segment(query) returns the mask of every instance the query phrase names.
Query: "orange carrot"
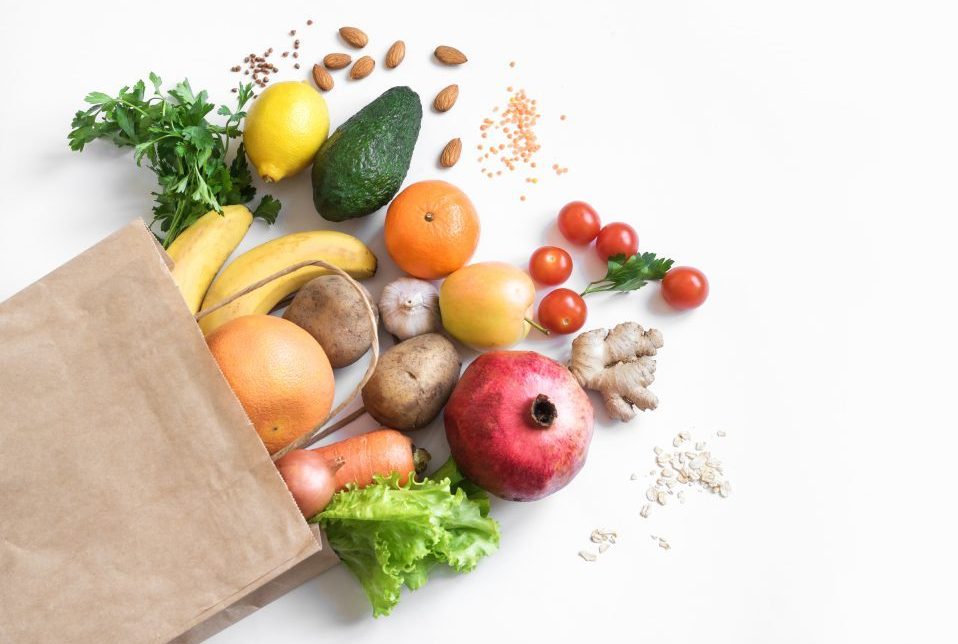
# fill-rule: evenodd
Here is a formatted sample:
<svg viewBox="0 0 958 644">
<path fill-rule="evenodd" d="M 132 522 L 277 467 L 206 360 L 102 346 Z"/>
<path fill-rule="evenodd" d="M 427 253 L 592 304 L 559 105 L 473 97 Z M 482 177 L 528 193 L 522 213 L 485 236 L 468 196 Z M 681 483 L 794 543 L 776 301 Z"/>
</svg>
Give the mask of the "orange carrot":
<svg viewBox="0 0 958 644">
<path fill-rule="evenodd" d="M 336 473 L 336 482 L 341 490 L 349 483 L 356 483 L 360 488 L 372 484 L 374 475 L 388 476 L 394 472 L 400 473 L 400 483 L 406 483 L 409 472 L 422 473 L 429 459 L 429 453 L 425 450 L 415 447 L 407 436 L 393 429 L 384 428 L 314 449 L 330 462 L 340 458 L 345 462 Z"/>
</svg>

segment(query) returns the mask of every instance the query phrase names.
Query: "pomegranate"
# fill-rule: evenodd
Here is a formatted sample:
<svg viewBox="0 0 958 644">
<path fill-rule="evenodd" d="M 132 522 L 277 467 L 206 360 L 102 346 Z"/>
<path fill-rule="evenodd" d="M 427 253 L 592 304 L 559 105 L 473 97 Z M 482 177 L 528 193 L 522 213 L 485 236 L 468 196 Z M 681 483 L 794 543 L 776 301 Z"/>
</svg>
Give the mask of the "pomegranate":
<svg viewBox="0 0 958 644">
<path fill-rule="evenodd" d="M 559 490 L 573 479 L 585 462 L 593 431 L 593 411 L 589 398 L 565 366 L 539 353 L 528 351 L 492 351 L 480 355 L 464 372 L 445 409 L 445 429 L 453 458 L 466 477 L 490 493 L 508 500 L 529 501 L 540 499 Z"/>
</svg>

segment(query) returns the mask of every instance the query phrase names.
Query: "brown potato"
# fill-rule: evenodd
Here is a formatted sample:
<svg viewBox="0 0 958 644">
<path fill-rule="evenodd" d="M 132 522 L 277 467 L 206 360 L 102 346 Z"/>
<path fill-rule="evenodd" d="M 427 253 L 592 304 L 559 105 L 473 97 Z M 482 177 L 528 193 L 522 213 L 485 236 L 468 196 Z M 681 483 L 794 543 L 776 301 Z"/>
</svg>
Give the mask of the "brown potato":
<svg viewBox="0 0 958 644">
<path fill-rule="evenodd" d="M 354 363 L 370 348 L 372 335 L 368 314 L 358 293 L 344 278 L 338 275 L 324 275 L 311 280 L 298 292 L 285 312 L 283 317 L 309 332 L 323 348 L 332 366 L 338 368 Z M 377 310 L 373 303 L 373 311 Z"/>
<path fill-rule="evenodd" d="M 400 343 L 383 353 L 374 374 L 362 391 L 362 396 L 367 412 L 378 422 L 388 427 L 405 431 L 422 428 L 436 418 L 446 403 L 460 376 L 461 360 L 455 347 L 448 339 L 434 332 L 414 337 Z"/>
</svg>

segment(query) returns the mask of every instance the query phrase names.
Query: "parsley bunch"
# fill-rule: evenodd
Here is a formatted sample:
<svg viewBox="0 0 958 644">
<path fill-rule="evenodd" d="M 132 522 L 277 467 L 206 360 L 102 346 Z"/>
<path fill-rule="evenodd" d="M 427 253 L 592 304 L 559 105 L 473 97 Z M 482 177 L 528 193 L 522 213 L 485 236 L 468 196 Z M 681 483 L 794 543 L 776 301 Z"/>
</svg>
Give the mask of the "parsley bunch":
<svg viewBox="0 0 958 644">
<path fill-rule="evenodd" d="M 155 197 L 154 215 L 151 228 L 158 224 L 166 248 L 186 228 L 210 210 L 222 211 L 222 205 L 244 204 L 252 200 L 256 192 L 242 142 L 231 163 L 226 163 L 230 140 L 241 135 L 240 123 L 246 114 L 244 108 L 252 96 L 252 84 L 241 85 L 237 91 L 237 104 L 234 110 L 222 105 L 216 112 L 227 119 L 224 125 L 211 124 L 205 117 L 216 107 L 207 101 L 207 91 L 195 94 L 186 79 L 165 94 L 161 91 L 162 80 L 152 72 L 149 77 L 154 93 L 147 99 L 144 81 L 122 88 L 115 98 L 101 92 L 92 92 L 84 99 L 91 107 L 76 113 L 68 139 L 71 149 L 81 152 L 86 144 L 98 139 L 106 139 L 121 147 L 133 147 L 135 162 L 140 166 L 145 156 L 159 183 L 159 191 L 152 193 Z M 267 194 L 252 214 L 273 224 L 281 207 L 279 201 Z"/>
<path fill-rule="evenodd" d="M 607 273 L 603 279 L 591 282 L 581 294 L 583 296 L 596 292 L 613 291 L 622 292 L 639 289 L 651 281 L 657 281 L 663 279 L 673 264 L 673 260 L 662 257 L 657 257 L 655 253 L 648 252 L 633 255 L 627 258 L 623 253 L 609 258 Z"/>
</svg>

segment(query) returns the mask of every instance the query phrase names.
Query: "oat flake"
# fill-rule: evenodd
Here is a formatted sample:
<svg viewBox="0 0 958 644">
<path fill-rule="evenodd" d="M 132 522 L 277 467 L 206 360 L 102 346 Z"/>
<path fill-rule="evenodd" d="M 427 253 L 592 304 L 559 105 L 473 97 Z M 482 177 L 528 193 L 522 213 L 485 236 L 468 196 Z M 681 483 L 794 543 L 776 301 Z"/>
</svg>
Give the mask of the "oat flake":
<svg viewBox="0 0 958 644">
<path fill-rule="evenodd" d="M 708 449 L 705 441 L 692 442 L 692 436 L 687 432 L 680 432 L 673 438 L 673 444 L 677 447 L 691 443 L 695 449 L 685 449 L 668 452 L 659 447 L 653 447 L 654 458 L 660 469 L 650 470 L 649 475 L 653 482 L 646 492 L 645 497 L 649 502 L 663 505 L 667 503 L 668 495 L 676 495 L 681 504 L 685 502 L 684 490 L 690 488 L 710 492 L 724 498 L 730 494 L 731 488 L 730 483 L 725 479 L 722 463 Z M 647 519 L 649 504 L 645 504 L 640 512 L 641 516 Z"/>
</svg>

